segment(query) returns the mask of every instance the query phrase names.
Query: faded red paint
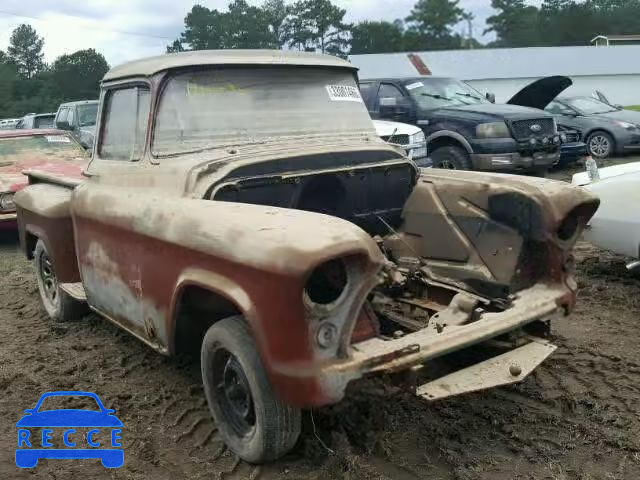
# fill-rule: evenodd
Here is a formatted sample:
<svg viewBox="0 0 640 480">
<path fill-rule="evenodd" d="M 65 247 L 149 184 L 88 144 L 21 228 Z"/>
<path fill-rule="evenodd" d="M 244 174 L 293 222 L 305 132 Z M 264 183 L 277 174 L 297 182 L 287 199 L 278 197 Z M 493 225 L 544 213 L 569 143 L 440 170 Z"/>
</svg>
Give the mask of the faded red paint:
<svg viewBox="0 0 640 480">
<path fill-rule="evenodd" d="M 142 272 L 141 287 L 145 300 L 151 301 L 157 308 L 166 311 L 165 327 L 171 339 L 174 331 L 171 300 L 182 273 L 187 269 L 194 267 L 215 272 L 241 285 L 251 299 L 256 313 L 248 317 L 271 381 L 280 396 L 291 404 L 305 406 L 323 405 L 327 403 L 316 377 L 312 375 L 292 376 L 278 372 L 280 365 L 299 365 L 302 372 L 305 367 L 311 367 L 313 356 L 309 342 L 309 336 L 302 299 L 303 280 L 258 270 L 188 249 L 181 246 L 138 235 L 128 230 L 116 229 L 95 221 L 83 218 L 75 218 L 75 230 L 78 260 L 82 264 L 87 264 L 87 252 L 92 241 L 98 242 L 118 266 L 120 275 L 125 276 L 130 260 L 128 256 L 131 248 L 135 248 L 136 262 Z M 116 319 L 131 327 L 127 319 Z M 169 351 L 173 351 L 173 345 L 168 345 Z"/>
</svg>

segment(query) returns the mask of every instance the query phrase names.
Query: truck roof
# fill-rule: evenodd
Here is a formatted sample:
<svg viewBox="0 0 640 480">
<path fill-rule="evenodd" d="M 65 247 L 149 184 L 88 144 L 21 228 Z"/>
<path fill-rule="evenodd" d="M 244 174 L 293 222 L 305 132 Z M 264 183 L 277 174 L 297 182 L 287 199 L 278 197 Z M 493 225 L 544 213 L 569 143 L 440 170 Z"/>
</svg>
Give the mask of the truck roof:
<svg viewBox="0 0 640 480">
<path fill-rule="evenodd" d="M 210 65 L 283 65 L 329 67 L 346 68 L 355 71 L 356 67 L 347 61 L 337 57 L 323 54 L 294 51 L 268 50 L 201 50 L 160 55 L 130 62 L 114 67 L 104 76 L 103 81 L 109 81 L 127 77 L 142 76 L 150 76 L 165 70 L 184 67 Z"/>
<path fill-rule="evenodd" d="M 83 100 L 68 102 L 60 104 L 59 108 L 61 107 L 65 107 L 77 105 L 90 104 L 95 104 L 99 103 L 99 100 L 95 99 L 96 100 Z"/>
</svg>

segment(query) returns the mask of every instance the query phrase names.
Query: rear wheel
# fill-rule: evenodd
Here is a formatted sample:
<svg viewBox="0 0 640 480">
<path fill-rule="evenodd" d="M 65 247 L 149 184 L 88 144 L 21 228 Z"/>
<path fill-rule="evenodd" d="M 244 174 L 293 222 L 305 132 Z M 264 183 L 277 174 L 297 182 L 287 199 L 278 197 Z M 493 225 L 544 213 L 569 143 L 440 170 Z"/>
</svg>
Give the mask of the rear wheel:
<svg viewBox="0 0 640 480">
<path fill-rule="evenodd" d="M 299 409 L 286 405 L 276 395 L 271 386 L 247 324 L 243 317 L 237 316 L 222 320 L 210 327 L 204 338 L 201 351 L 201 365 L 204 388 L 210 410 L 217 424 L 219 432 L 227 446 L 237 455 L 244 460 L 252 463 L 261 463 L 275 460 L 291 450 L 299 437 L 301 428 L 301 413 Z"/>
<path fill-rule="evenodd" d="M 589 154 L 593 157 L 599 159 L 605 159 L 612 155 L 614 151 L 614 141 L 611 135 L 603 131 L 597 131 L 590 134 L 586 142 Z"/>
<path fill-rule="evenodd" d="M 472 169 L 471 161 L 468 153 L 460 147 L 454 146 L 443 146 L 445 147 L 440 147 L 434 150 L 431 155 L 433 162 L 433 167 L 436 168 L 447 169 L 468 170 Z"/>
<path fill-rule="evenodd" d="M 60 288 L 52 260 L 44 242 L 40 238 L 36 244 L 34 255 L 38 287 L 42 303 L 45 309 L 52 320 L 60 322 L 81 318 L 86 311 L 86 305 L 76 300 Z"/>
</svg>

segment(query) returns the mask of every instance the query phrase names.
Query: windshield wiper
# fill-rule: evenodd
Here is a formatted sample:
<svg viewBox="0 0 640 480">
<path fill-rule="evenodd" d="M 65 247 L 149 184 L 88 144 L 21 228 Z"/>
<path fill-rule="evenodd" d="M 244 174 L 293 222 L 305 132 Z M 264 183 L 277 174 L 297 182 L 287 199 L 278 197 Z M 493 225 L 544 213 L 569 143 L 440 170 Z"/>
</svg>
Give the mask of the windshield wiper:
<svg viewBox="0 0 640 480">
<path fill-rule="evenodd" d="M 420 95 L 442 100 L 451 101 L 454 99 L 450 98 L 440 95 L 436 94 L 432 94 L 421 92 Z"/>
<path fill-rule="evenodd" d="M 474 95 L 468 93 L 456 92 L 454 93 L 457 95 L 459 95 L 471 98 L 478 100 L 481 100 L 481 98 Z"/>
</svg>

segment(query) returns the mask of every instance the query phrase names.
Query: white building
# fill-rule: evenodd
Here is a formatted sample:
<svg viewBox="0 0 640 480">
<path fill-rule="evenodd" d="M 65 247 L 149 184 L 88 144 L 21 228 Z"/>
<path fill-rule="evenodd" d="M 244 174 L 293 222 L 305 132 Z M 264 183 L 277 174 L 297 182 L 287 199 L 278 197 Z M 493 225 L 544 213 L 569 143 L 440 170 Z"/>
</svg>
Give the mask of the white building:
<svg viewBox="0 0 640 480">
<path fill-rule="evenodd" d="M 435 76 L 455 77 L 467 81 L 480 91 L 495 93 L 498 102 L 506 101 L 521 88 L 536 79 L 554 75 L 564 75 L 570 77 L 575 84 L 563 94 L 590 95 L 596 90 L 603 92 L 613 104 L 640 105 L 640 44 L 600 48 L 593 46 L 567 47 L 545 47 L 502 49 L 486 49 L 383 54 L 352 55 L 349 60 L 360 69 L 359 78 L 401 77 L 412 77 L 430 73 Z"/>
</svg>

